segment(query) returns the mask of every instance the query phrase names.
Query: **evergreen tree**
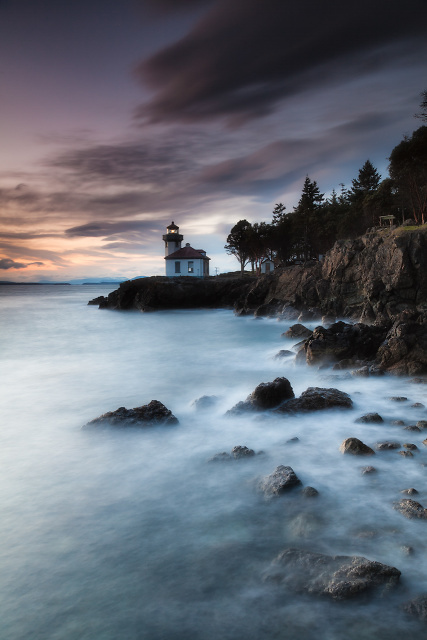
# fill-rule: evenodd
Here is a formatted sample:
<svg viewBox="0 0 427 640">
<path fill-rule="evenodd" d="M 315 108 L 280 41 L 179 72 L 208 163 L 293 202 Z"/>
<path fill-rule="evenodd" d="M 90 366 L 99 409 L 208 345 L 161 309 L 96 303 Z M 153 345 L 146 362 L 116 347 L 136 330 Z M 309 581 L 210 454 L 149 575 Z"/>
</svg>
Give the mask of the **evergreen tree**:
<svg viewBox="0 0 427 640">
<path fill-rule="evenodd" d="M 363 203 L 364 198 L 369 194 L 375 191 L 378 187 L 380 183 L 381 177 L 377 170 L 368 159 L 359 171 L 358 178 L 352 179 L 352 187 L 348 193 L 350 202 L 359 202 Z"/>
<path fill-rule="evenodd" d="M 319 221 L 316 219 L 316 215 L 319 211 L 324 199 L 324 194 L 321 194 L 316 181 L 311 181 L 308 174 L 305 179 L 300 199 L 297 206 L 294 210 L 296 227 L 299 231 L 298 248 L 299 257 L 307 260 L 312 257 L 317 253 L 316 230 Z"/>
</svg>

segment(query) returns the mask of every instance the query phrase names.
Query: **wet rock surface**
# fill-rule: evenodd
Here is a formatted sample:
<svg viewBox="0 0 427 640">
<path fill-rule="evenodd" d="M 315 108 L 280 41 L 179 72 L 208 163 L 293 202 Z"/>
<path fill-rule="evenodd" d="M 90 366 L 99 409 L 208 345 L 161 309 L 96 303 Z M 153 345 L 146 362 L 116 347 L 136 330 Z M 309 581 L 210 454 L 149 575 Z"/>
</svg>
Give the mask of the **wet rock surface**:
<svg viewBox="0 0 427 640">
<path fill-rule="evenodd" d="M 360 455 L 364 456 L 369 455 L 375 455 L 375 451 L 367 445 L 360 440 L 354 437 L 350 437 L 343 441 L 340 447 L 340 450 L 342 454 Z M 373 471 L 373 467 L 365 467 L 364 473 L 369 473 Z"/>
<path fill-rule="evenodd" d="M 149 404 L 131 409 L 126 409 L 125 407 L 121 407 L 114 411 L 108 412 L 92 420 L 83 427 L 88 428 L 102 426 L 112 426 L 116 428 L 137 427 L 148 427 L 160 425 L 174 425 L 178 424 L 178 419 L 160 402 L 156 400 L 152 400 Z"/>
<path fill-rule="evenodd" d="M 251 394 L 247 397 L 246 401 L 242 401 L 238 403 L 231 409 L 226 414 L 231 415 L 246 411 L 258 411 L 272 409 L 287 399 L 294 398 L 294 393 L 291 385 L 288 379 L 283 377 L 277 377 L 274 381 L 266 383 L 260 383 Z"/>
<path fill-rule="evenodd" d="M 259 481 L 258 488 L 265 496 L 278 496 L 299 485 L 301 485 L 301 481 L 290 466 L 279 465 L 273 473 Z"/>
<path fill-rule="evenodd" d="M 335 600 L 344 600 L 380 587 L 389 588 L 397 584 L 401 573 L 398 569 L 360 556 L 331 556 L 293 548 L 288 548 L 281 552 L 273 562 L 266 574 L 265 579 L 276 583 L 298 593 L 305 593 L 320 596 L 326 596 Z"/>
<path fill-rule="evenodd" d="M 396 503 L 393 507 L 403 515 L 409 519 L 418 519 L 427 520 L 427 510 L 419 503 L 411 499 L 402 499 Z"/>
<path fill-rule="evenodd" d="M 383 418 L 377 413 L 373 412 L 375 413 L 368 413 L 362 416 L 355 420 L 356 423 L 374 423 L 378 424 L 384 422 Z"/>
<path fill-rule="evenodd" d="M 351 398 L 347 393 L 334 388 L 310 387 L 302 393 L 300 397 L 289 400 L 281 404 L 274 412 L 277 413 L 308 412 L 336 408 L 341 408 L 350 409 L 353 405 Z"/>
</svg>

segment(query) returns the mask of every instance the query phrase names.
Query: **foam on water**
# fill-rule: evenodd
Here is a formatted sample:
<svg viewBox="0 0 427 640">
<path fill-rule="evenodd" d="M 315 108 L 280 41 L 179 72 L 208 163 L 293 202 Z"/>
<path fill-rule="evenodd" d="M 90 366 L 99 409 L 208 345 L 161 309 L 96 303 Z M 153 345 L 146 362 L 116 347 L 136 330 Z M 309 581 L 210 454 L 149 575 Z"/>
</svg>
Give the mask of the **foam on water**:
<svg viewBox="0 0 427 640">
<path fill-rule="evenodd" d="M 402 617 L 398 604 L 427 589 L 426 522 L 407 520 L 392 508 L 402 489 L 414 487 L 420 492 L 416 499 L 427 506 L 425 434 L 405 431 L 390 422 L 402 418 L 407 425 L 426 418 L 426 409 L 410 406 L 426 400 L 426 388 L 400 378 L 353 378 L 273 359 L 275 354 L 295 343 L 280 336 L 289 325 L 273 320 L 235 317 L 230 311 L 175 311 L 147 314 L 101 311 L 85 303 L 108 290 L 106 286 L 4 287 L 0 287 L 1 383 L 0 590 L 1 594 L 0 637 L 10 640 L 178 639 L 349 638 L 397 639 L 409 629 L 415 639 L 424 637 L 424 629 Z M 287 594 L 263 583 L 262 576 L 272 559 L 287 545 L 333 554 L 359 554 L 400 568 L 403 584 L 387 597 L 337 604 Z M 297 416 L 242 415 L 225 418 L 224 413 L 262 382 L 288 376 L 297 395 L 310 386 L 335 387 L 349 393 L 355 404 L 353 410 L 321 412 Z M 158 398 L 179 418 L 179 426 L 144 430 L 83 431 L 80 426 L 106 411 L 143 404 Z M 291 465 L 304 484 L 318 488 L 319 498 L 305 501 L 295 493 L 267 502 L 256 491 L 257 479 L 272 472 L 279 464 Z M 385 439 L 416 443 L 420 450 L 411 458 L 403 458 L 394 451 L 382 452 L 369 459 L 341 455 L 339 445 L 351 435 L 370 445 Z M 265 454 L 227 464 L 208 463 L 210 456 L 243 444 Z M 204 395 L 216 395 L 219 401 L 212 409 L 197 412 L 190 403 Z M 379 425 L 354 423 L 356 417 L 376 410 L 386 421 Z M 359 469 L 368 463 L 377 467 L 377 474 L 363 477 Z M 407 396 L 408 402 L 391 402 L 390 396 Z M 405 555 L 403 546 L 412 546 L 415 554 Z M 300 442 L 287 442 L 296 435 Z"/>
</svg>

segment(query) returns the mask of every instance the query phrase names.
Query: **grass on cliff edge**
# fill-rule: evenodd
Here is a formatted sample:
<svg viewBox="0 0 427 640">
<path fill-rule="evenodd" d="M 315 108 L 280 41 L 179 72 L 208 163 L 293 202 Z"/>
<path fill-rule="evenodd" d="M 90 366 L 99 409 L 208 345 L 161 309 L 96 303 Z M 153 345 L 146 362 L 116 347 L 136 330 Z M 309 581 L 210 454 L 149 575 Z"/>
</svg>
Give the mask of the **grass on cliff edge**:
<svg viewBox="0 0 427 640">
<path fill-rule="evenodd" d="M 427 233 L 427 223 L 422 225 L 406 226 L 407 227 L 400 226 L 393 230 L 394 235 L 402 235 L 409 232 L 413 232 L 417 231 L 421 232 L 425 234 Z"/>
</svg>

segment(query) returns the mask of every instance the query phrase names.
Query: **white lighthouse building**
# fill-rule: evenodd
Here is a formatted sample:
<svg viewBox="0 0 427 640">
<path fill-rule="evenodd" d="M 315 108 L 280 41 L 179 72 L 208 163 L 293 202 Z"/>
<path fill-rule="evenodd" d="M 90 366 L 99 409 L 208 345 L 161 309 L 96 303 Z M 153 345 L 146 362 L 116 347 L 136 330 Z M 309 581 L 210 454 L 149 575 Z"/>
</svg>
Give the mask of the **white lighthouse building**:
<svg viewBox="0 0 427 640">
<path fill-rule="evenodd" d="M 165 246 L 166 277 L 186 276 L 199 277 L 209 276 L 209 264 L 210 258 L 207 258 L 205 250 L 197 250 L 192 248 L 189 243 L 182 247 L 183 235 L 179 233 L 179 227 L 173 222 L 167 227 L 166 234 L 162 236 Z"/>
</svg>

